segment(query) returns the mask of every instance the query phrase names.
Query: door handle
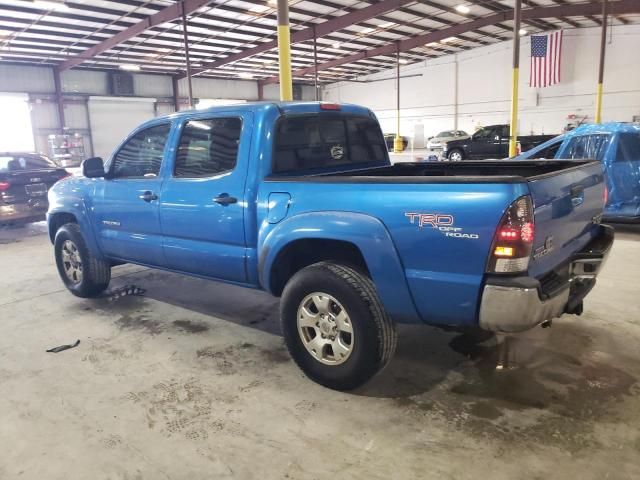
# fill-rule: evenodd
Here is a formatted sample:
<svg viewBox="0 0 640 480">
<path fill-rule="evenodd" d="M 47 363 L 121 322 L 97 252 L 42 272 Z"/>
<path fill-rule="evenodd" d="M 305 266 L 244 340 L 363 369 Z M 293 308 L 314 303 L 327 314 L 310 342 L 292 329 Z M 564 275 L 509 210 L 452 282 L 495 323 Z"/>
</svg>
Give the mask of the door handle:
<svg viewBox="0 0 640 480">
<path fill-rule="evenodd" d="M 230 197 L 228 193 L 223 193 L 216 197 L 212 200 L 217 203 L 224 206 L 237 203 L 237 198 L 231 196 Z"/>
<path fill-rule="evenodd" d="M 152 192 L 151 191 L 147 191 L 138 197 L 142 200 L 147 201 L 145 202 L 150 202 L 158 199 L 158 196 Z"/>
</svg>

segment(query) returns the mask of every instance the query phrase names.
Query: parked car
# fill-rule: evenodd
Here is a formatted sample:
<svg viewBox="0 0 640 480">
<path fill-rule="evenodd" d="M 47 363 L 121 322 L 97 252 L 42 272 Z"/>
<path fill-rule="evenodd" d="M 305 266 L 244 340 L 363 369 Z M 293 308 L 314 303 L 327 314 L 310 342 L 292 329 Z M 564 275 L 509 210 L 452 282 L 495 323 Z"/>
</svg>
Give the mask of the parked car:
<svg viewBox="0 0 640 480">
<path fill-rule="evenodd" d="M 608 192 L 608 199 L 604 212 L 604 219 L 609 222 L 640 222 L 640 124 L 613 122 L 599 125 L 583 125 L 565 134 L 550 140 L 529 151 L 520 155 L 515 159 L 595 159 L 601 161 L 604 167 Z"/>
<path fill-rule="evenodd" d="M 448 131 L 444 131 L 439 133 L 435 136 L 428 139 L 427 145 L 427 149 L 432 150 L 442 150 L 445 143 L 449 141 L 467 139 L 470 137 L 468 133 L 462 130 L 450 130 Z"/>
<path fill-rule="evenodd" d="M 454 140 L 446 142 L 443 146 L 442 156 L 442 160 L 457 161 L 471 159 L 489 159 L 504 158 L 508 156 L 509 152 L 509 144 L 510 132 L 509 125 L 504 124 L 502 125 L 494 125 L 481 128 L 467 139 Z M 517 139 L 521 147 L 522 152 L 528 150 L 554 137 L 556 135 L 535 135 L 531 136 L 518 136 Z"/>
<path fill-rule="evenodd" d="M 394 134 L 384 134 L 385 144 L 386 142 L 386 147 L 388 151 L 394 151 L 394 142 L 396 135 Z M 409 140 L 408 138 L 403 136 L 402 139 L 402 151 L 406 150 L 407 146 L 408 146 Z"/>
<path fill-rule="evenodd" d="M 0 225 L 11 223 L 26 223 L 34 221 L 44 220 L 48 206 L 47 197 L 48 190 L 56 181 L 69 175 L 64 169 L 59 167 L 46 156 L 34 153 L 7 153 L 0 153 Z"/>
<path fill-rule="evenodd" d="M 612 228 L 599 224 L 604 188 L 601 166 L 594 161 L 515 161 L 439 163 L 390 163 L 382 132 L 372 111 L 355 105 L 292 103 L 252 103 L 179 113 L 151 120 L 135 130 L 105 163 L 100 157 L 84 160 L 82 177 L 71 177 L 54 185 L 49 194 L 48 226 L 60 277 L 70 292 L 80 297 L 95 297 L 108 287 L 112 265 L 129 262 L 265 290 L 281 298 L 281 327 L 291 356 L 310 378 L 333 389 L 351 389 L 364 383 L 391 359 L 396 345 L 395 323 L 427 323 L 455 329 L 481 328 L 489 331 L 514 332 L 525 330 L 566 313 L 581 314 L 584 296 L 589 292 L 613 242 Z"/>
</svg>

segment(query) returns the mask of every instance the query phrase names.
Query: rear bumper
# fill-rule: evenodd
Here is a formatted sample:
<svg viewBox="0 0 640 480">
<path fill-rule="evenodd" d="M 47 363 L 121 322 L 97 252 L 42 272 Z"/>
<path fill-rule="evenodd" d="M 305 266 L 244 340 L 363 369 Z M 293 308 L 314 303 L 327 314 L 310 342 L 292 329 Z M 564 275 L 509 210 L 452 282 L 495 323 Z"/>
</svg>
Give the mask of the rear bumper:
<svg viewBox="0 0 640 480">
<path fill-rule="evenodd" d="M 527 330 L 543 322 L 560 316 L 565 313 L 579 313 L 582 300 L 588 294 L 595 284 L 596 278 L 609 254 L 614 238 L 613 228 L 602 224 L 599 234 L 582 250 L 574 254 L 569 263 L 564 266 L 560 274 L 554 273 L 553 279 L 547 282 L 529 277 L 493 277 L 488 280 L 484 288 L 479 313 L 479 326 L 486 330 L 509 333 Z"/>
<path fill-rule="evenodd" d="M 10 204 L 8 205 L 0 204 L 0 223 L 8 223 L 16 221 L 33 221 L 44 220 L 48 206 L 48 202 L 45 199 L 39 202 L 27 204 L 28 203 Z"/>
</svg>

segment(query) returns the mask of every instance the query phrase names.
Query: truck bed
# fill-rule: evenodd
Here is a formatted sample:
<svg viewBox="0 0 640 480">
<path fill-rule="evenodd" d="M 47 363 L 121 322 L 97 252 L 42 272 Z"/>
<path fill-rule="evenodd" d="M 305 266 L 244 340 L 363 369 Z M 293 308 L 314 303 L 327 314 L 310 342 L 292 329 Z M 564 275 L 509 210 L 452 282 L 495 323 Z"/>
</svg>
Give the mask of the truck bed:
<svg viewBox="0 0 640 480">
<path fill-rule="evenodd" d="M 570 169 L 578 169 L 594 162 L 590 160 L 517 161 L 505 160 L 479 160 L 473 161 L 438 163 L 398 163 L 393 165 L 335 172 L 305 175 L 287 176 L 273 175 L 267 180 L 290 181 L 306 181 L 336 183 L 348 183 L 352 182 L 361 183 L 521 183 L 537 179 L 541 179 L 561 171 L 566 171 Z"/>
</svg>

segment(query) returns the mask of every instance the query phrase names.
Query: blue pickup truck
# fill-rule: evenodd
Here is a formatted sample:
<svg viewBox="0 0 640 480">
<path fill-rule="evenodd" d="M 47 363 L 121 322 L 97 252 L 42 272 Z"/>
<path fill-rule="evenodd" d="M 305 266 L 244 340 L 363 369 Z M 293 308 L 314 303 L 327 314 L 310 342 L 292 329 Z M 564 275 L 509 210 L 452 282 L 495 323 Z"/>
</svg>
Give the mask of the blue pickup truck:
<svg viewBox="0 0 640 480">
<path fill-rule="evenodd" d="M 543 159 L 598 159 L 603 164 L 608 195 L 604 211 L 603 220 L 607 222 L 636 223 L 640 222 L 640 124 L 636 123 L 611 122 L 603 124 L 583 125 L 567 133 L 554 138 L 514 158 L 516 160 Z"/>
<path fill-rule="evenodd" d="M 78 297 L 95 297 L 109 286 L 111 266 L 128 262 L 265 290 L 281 298 L 281 321 L 285 341 L 294 360 L 310 378 L 333 389 L 351 389 L 364 383 L 389 361 L 396 347 L 395 323 L 426 323 L 454 329 L 478 328 L 500 332 L 524 331 L 566 313 L 578 315 L 613 242 L 613 230 L 600 224 L 605 189 L 600 163 L 589 161 L 480 161 L 391 165 L 382 131 L 371 110 L 353 105 L 294 103 L 254 103 L 179 113 L 149 121 L 134 131 L 106 162 L 96 157 L 83 162 L 83 176 L 60 180 L 49 192 L 48 224 L 59 274 L 66 287 Z"/>
</svg>

